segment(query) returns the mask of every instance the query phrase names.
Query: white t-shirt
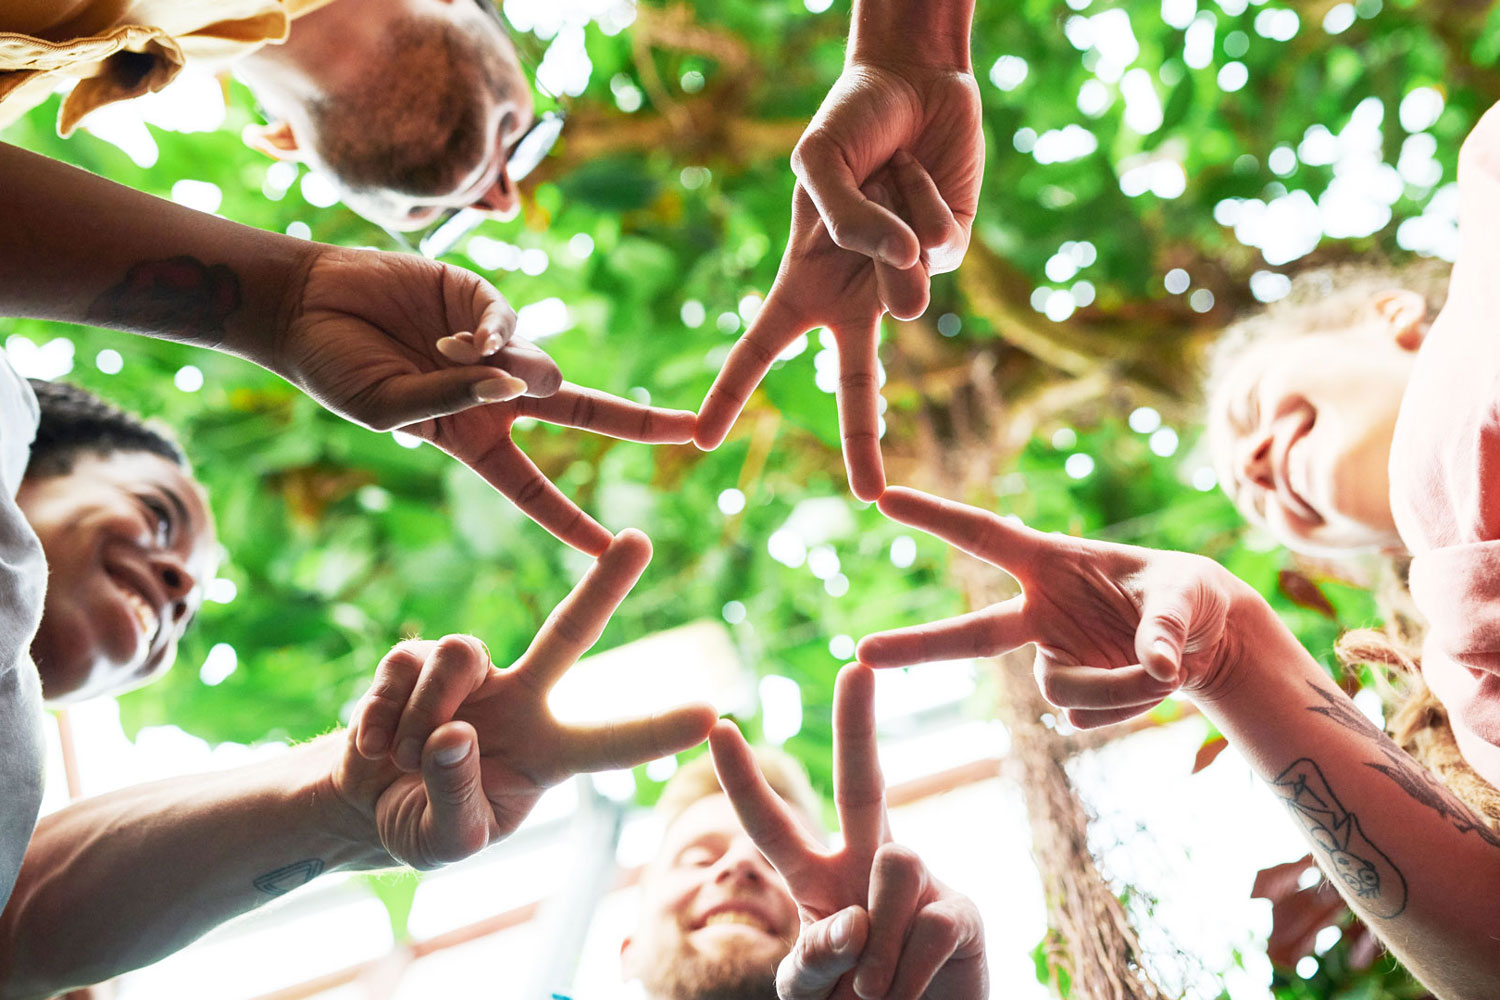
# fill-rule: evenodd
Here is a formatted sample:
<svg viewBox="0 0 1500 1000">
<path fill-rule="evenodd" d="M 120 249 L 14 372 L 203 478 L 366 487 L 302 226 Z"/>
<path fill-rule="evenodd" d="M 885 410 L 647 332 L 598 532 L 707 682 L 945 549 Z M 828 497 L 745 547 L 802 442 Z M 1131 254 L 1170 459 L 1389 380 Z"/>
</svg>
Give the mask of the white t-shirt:
<svg viewBox="0 0 1500 1000">
<path fill-rule="evenodd" d="M 39 540 L 14 500 L 27 464 L 38 421 L 38 403 L 30 387 L 0 355 L 0 910 L 9 898 L 37 819 L 43 788 L 42 704 L 39 677 L 28 652 L 42 613 L 47 574 L 45 557 Z"/>
</svg>

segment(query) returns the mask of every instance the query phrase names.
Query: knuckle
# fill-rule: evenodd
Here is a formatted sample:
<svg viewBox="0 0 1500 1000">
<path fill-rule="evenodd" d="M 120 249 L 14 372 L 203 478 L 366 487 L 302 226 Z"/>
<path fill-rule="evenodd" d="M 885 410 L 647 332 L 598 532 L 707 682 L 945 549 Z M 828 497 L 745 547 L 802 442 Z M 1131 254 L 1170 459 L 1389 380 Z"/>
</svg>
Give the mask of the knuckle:
<svg viewBox="0 0 1500 1000">
<path fill-rule="evenodd" d="M 489 658 L 487 648 L 477 637 L 467 634 L 449 634 L 438 640 L 435 653 L 439 654 L 437 661 L 441 669 L 453 669 L 465 659 L 475 657 Z"/>
</svg>

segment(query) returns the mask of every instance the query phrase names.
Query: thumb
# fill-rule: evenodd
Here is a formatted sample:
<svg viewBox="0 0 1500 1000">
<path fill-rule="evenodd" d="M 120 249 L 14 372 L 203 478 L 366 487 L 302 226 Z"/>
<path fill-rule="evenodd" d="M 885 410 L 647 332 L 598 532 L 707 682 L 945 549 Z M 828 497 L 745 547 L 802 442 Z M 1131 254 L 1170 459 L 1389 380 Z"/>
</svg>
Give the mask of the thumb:
<svg viewBox="0 0 1500 1000">
<path fill-rule="evenodd" d="M 472 366 L 390 377 L 372 387 L 366 402 L 354 416 L 362 423 L 375 430 L 388 430 L 463 411 L 474 406 L 511 400 L 527 392 L 527 383 L 505 371 L 494 367 Z"/>
<path fill-rule="evenodd" d="M 432 867 L 469 857 L 489 844 L 492 814 L 482 787 L 477 733 L 468 723 L 453 721 L 442 726 L 429 737 L 422 754 L 422 777 L 429 804 L 422 817 L 421 860 Z"/>
<path fill-rule="evenodd" d="M 1177 586 L 1149 591 L 1145 594 L 1135 640 L 1135 650 L 1139 662 L 1150 677 L 1163 682 L 1180 683 L 1182 679 L 1182 661 L 1187 639 L 1194 617 L 1194 603 L 1189 592 Z"/>
<path fill-rule="evenodd" d="M 869 929 L 869 918 L 866 909 L 856 905 L 815 923 L 804 926 L 795 945 L 778 969 L 777 988 L 780 1000 L 826 1000 L 841 977 L 853 970 L 864 948 Z"/>
</svg>

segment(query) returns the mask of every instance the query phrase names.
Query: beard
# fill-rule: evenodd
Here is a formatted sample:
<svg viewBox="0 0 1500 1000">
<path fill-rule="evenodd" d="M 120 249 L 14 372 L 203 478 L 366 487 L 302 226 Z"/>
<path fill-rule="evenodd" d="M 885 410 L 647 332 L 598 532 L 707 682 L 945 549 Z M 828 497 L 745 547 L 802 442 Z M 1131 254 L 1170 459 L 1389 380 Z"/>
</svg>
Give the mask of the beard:
<svg viewBox="0 0 1500 1000">
<path fill-rule="evenodd" d="M 778 964 L 786 952 L 773 956 L 767 954 L 765 948 L 749 946 L 730 948 L 720 955 L 709 957 L 683 943 L 673 954 L 663 954 L 641 978 L 649 996 L 661 1000 L 778 1000 L 775 979 Z"/>
</svg>

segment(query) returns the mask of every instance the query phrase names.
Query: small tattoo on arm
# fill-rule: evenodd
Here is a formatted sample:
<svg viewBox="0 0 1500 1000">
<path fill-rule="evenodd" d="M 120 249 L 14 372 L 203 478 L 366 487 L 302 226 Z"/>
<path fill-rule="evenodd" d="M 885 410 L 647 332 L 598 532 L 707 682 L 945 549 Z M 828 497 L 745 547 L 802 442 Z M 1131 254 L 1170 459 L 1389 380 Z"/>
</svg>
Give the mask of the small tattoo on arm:
<svg viewBox="0 0 1500 1000">
<path fill-rule="evenodd" d="M 264 873 L 254 879 L 254 888 L 273 897 L 280 896 L 304 885 L 316 878 L 324 870 L 324 864 L 320 859 L 310 858 Z"/>
<path fill-rule="evenodd" d="M 1326 871 L 1337 878 L 1348 897 L 1358 900 L 1362 908 L 1372 915 L 1388 919 L 1398 916 L 1407 906 L 1407 885 L 1404 877 L 1387 856 L 1372 844 L 1362 831 L 1357 815 L 1346 810 L 1335 795 L 1318 766 L 1311 759 L 1303 758 L 1294 762 L 1272 782 L 1273 790 L 1285 800 L 1296 818 L 1302 823 Z"/>
<path fill-rule="evenodd" d="M 239 278 L 231 268 L 222 264 L 209 266 L 191 256 L 183 255 L 166 259 L 141 262 L 130 268 L 120 282 L 103 293 L 91 304 L 87 318 L 94 323 L 171 337 L 223 339 L 227 319 L 241 307 L 242 298 Z"/>
<path fill-rule="evenodd" d="M 1325 704 L 1309 706 L 1309 710 L 1323 715 L 1345 728 L 1369 737 L 1376 741 L 1377 748 L 1386 759 L 1385 763 L 1365 762 L 1367 766 L 1384 774 L 1398 785 L 1412 799 L 1426 806 L 1448 821 L 1461 833 L 1474 833 L 1492 846 L 1500 847 L 1500 836 L 1426 769 L 1407 754 L 1369 720 L 1348 700 L 1309 682 L 1309 686 Z"/>
</svg>

